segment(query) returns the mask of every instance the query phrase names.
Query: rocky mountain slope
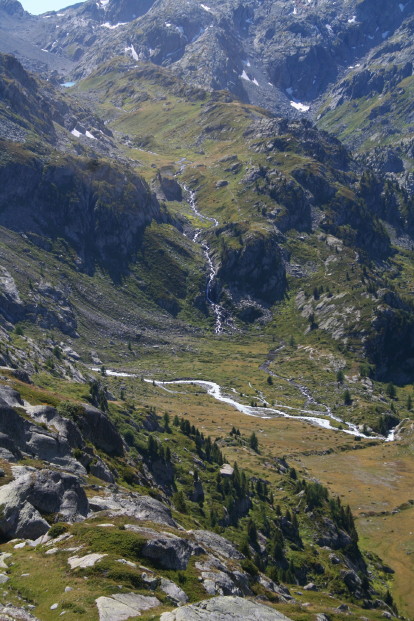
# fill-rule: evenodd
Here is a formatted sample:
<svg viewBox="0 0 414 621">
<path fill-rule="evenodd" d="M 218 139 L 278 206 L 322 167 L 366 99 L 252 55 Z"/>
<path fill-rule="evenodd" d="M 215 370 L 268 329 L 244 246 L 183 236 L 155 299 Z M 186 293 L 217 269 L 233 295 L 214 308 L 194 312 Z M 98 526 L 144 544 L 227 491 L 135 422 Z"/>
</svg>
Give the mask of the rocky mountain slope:
<svg viewBox="0 0 414 621">
<path fill-rule="evenodd" d="M 4 3 L 2 11 L 15 20 L 13 31 L 19 36 L 56 57 L 73 61 L 77 66 L 74 75 L 84 75 L 99 63 L 119 54 L 127 54 L 140 60 L 149 60 L 159 65 L 170 66 L 188 81 L 206 88 L 227 89 L 246 101 L 265 105 L 273 110 L 288 111 L 290 102 L 296 100 L 310 105 L 358 61 L 373 50 L 378 50 L 400 29 L 407 28 L 412 11 L 412 3 L 360 1 L 343 1 L 333 7 L 328 0 L 305 2 L 292 0 L 288 2 L 223 2 L 204 5 L 197 2 L 183 3 L 155 2 L 88 2 L 40 17 L 27 16 L 17 3 Z"/>
<path fill-rule="evenodd" d="M 17 1 L 0 0 L 0 52 L 0 103 L 0 506 L 2 617 L 47 620 L 63 613 L 69 619 L 142 619 L 244 618 L 310 620 L 378 618 L 412 614 L 411 512 L 412 422 L 414 363 L 412 141 L 410 120 L 412 3 L 359 1 L 170 2 L 87 2 L 41 16 L 29 16 Z M 394 535 L 384 541 L 384 523 Z"/>
<path fill-rule="evenodd" d="M 0 450 L 1 475 L 0 494 L 0 532 L 4 543 L 0 559 L 3 571 L 1 577 L 10 605 L 33 612 L 32 618 L 49 619 L 63 610 L 69 619 L 87 614 L 89 619 L 131 618 L 150 608 L 152 614 L 208 596 L 234 596 L 234 600 L 218 598 L 194 606 L 226 620 L 238 608 L 242 618 L 283 619 L 270 605 L 279 603 L 285 612 L 298 605 L 290 592 L 280 581 L 298 581 L 309 593 L 329 588 L 335 595 L 331 607 L 350 597 L 354 603 L 374 612 L 390 610 L 384 567 L 361 556 L 351 511 L 337 499 L 329 499 L 327 490 L 318 484 L 297 479 L 295 471 L 282 459 L 273 465 L 285 497 L 283 513 L 264 480 L 247 477 L 237 464 L 223 468 L 221 448 L 184 419 L 160 420 L 153 411 L 137 408 L 131 414 L 119 400 L 107 403 L 102 382 L 91 380 L 87 402 L 67 400 L 15 378 L 13 371 L 3 368 L 3 383 L 1 387 Z M 191 618 L 193 606 L 161 615 L 161 619 Z M 40 572 L 51 575 L 47 591 L 39 584 Z M 239 599 L 258 595 L 269 607 Z M 374 573 L 382 591 L 372 585 Z M 33 405 L 44 400 L 49 405 Z M 98 402 L 103 410 L 90 405 Z"/>
</svg>

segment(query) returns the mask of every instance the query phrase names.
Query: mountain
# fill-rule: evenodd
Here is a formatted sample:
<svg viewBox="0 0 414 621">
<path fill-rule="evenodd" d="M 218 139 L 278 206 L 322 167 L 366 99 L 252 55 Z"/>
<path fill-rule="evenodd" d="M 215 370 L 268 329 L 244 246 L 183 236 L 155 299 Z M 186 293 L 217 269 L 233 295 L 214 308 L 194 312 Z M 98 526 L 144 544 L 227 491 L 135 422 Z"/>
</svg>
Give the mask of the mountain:
<svg viewBox="0 0 414 621">
<path fill-rule="evenodd" d="M 89 1 L 39 16 L 28 15 L 17 1 L 0 0 L 0 203 L 0 549 L 1 618 L 50 620 L 63 612 L 68 619 L 161 619 L 224 618 L 315 619 L 411 617 L 414 612 L 411 555 L 412 422 L 414 363 L 412 141 L 411 131 L 412 3 L 345 0 L 186 2 Z"/>
<path fill-rule="evenodd" d="M 98 64 L 117 55 L 128 55 L 169 67 L 188 82 L 209 89 L 227 89 L 244 101 L 261 105 L 279 113 L 294 112 L 300 102 L 313 110 L 318 97 L 327 93 L 337 81 L 353 74 L 354 66 L 367 56 L 385 55 L 387 45 L 392 49 L 392 40 L 409 41 L 410 21 L 413 11 L 412 2 L 342 1 L 333 6 L 330 0 L 249 2 L 212 2 L 208 5 L 196 2 L 99 2 L 88 1 L 82 4 L 36 18 L 16 12 L 15 31 L 24 33 L 24 38 L 56 57 L 73 61 L 77 65 L 72 74 L 78 77 L 87 75 Z"/>
</svg>

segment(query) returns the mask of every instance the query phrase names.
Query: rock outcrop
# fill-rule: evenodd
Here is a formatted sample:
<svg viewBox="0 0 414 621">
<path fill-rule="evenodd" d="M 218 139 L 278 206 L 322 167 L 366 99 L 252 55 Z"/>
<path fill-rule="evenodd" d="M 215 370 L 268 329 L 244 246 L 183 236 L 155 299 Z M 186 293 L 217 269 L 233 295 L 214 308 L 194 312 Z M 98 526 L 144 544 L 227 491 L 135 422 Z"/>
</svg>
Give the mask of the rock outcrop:
<svg viewBox="0 0 414 621">
<path fill-rule="evenodd" d="M 242 619 L 252 621 L 289 621 L 289 618 L 272 608 L 238 597 L 229 596 L 225 597 L 214 597 L 214 598 L 178 608 L 170 612 L 163 613 L 160 618 L 160 621 L 199 621 L 203 620 L 210 621 L 214 618 L 214 621 L 238 621 Z"/>
<path fill-rule="evenodd" d="M 55 516 L 64 521 L 76 521 L 85 519 L 88 513 L 88 500 L 78 478 L 69 474 L 46 469 L 40 470 L 16 467 L 16 479 L 0 488 L 0 505 L 1 509 L 0 522 L 0 532 L 2 537 L 9 539 L 17 537 L 31 539 L 35 539 L 46 533 L 51 526 L 41 515 Z"/>
</svg>

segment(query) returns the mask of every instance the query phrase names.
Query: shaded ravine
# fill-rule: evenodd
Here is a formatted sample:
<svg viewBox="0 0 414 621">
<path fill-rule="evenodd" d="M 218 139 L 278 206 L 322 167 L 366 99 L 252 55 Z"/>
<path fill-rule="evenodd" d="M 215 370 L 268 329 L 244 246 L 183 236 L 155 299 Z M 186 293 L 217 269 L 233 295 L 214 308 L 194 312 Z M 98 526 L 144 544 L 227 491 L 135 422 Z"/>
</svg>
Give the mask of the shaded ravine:
<svg viewBox="0 0 414 621">
<path fill-rule="evenodd" d="M 240 403 L 231 397 L 225 394 L 221 386 L 215 382 L 195 379 L 183 379 L 166 381 L 144 378 L 144 382 L 151 383 L 166 391 L 174 394 L 175 392 L 165 387 L 175 385 L 197 385 L 204 389 L 206 393 L 220 402 L 225 403 L 233 407 L 240 412 L 246 415 L 264 419 L 270 419 L 276 417 L 282 417 L 297 420 L 301 420 L 328 430 L 336 431 L 363 438 L 390 441 L 394 441 L 394 430 L 391 430 L 386 438 L 380 435 L 367 435 L 360 432 L 355 424 L 345 421 L 331 413 L 330 407 L 326 406 L 326 412 L 307 410 L 281 404 L 276 404 L 276 407 L 250 406 Z M 125 377 L 138 378 L 138 375 L 129 373 L 106 370 L 107 375 L 117 377 Z M 289 414 L 280 409 L 300 412 L 300 415 Z M 339 428 L 332 425 L 330 419 L 345 427 Z M 99 368 L 92 368 L 91 371 L 99 371 Z"/>
<path fill-rule="evenodd" d="M 201 245 L 208 267 L 208 275 L 205 294 L 207 302 L 212 309 L 215 319 L 215 333 L 219 334 L 223 332 L 223 326 L 226 321 L 228 314 L 224 308 L 214 300 L 214 282 L 218 271 L 213 262 L 211 255 L 211 249 L 206 241 L 200 239 L 201 229 L 197 229 L 193 237 L 193 241 Z M 197 205 L 195 192 L 184 185 L 183 188 L 188 196 L 188 202 L 192 210 L 199 219 L 212 223 L 215 229 L 219 224 L 218 220 L 213 217 L 209 217 L 205 216 L 198 210 Z"/>
</svg>

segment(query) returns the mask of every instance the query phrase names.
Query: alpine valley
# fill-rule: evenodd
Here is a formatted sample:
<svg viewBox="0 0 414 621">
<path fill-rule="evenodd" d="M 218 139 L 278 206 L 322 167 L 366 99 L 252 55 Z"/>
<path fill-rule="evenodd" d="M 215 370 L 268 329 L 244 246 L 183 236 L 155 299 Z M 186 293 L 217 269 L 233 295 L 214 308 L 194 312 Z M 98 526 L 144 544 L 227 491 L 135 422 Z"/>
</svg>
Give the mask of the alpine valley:
<svg viewBox="0 0 414 621">
<path fill-rule="evenodd" d="M 122 621 L 128 619 L 172 621 L 366 621 L 414 618 L 414 0 L 204 0 L 90 0 L 44 15 L 29 15 L 17 0 L 0 0 L 0 620 L 43 621 Z"/>
</svg>

